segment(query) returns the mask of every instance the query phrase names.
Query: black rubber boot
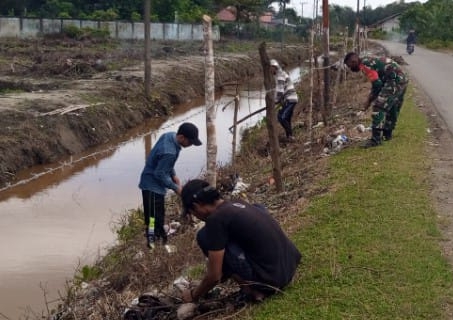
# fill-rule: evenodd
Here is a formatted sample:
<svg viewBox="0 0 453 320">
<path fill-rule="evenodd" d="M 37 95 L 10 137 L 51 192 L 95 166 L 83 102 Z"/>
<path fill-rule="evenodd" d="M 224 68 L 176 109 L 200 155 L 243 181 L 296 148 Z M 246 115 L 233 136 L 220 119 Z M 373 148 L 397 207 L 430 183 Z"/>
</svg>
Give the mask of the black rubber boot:
<svg viewBox="0 0 453 320">
<path fill-rule="evenodd" d="M 365 148 L 375 147 L 381 144 L 382 138 L 381 139 L 382 129 L 372 128 L 372 137 L 363 144 L 362 147 Z"/>
<path fill-rule="evenodd" d="M 392 130 L 390 130 L 384 129 L 383 132 L 383 139 L 386 141 L 388 141 L 392 139 Z"/>
</svg>

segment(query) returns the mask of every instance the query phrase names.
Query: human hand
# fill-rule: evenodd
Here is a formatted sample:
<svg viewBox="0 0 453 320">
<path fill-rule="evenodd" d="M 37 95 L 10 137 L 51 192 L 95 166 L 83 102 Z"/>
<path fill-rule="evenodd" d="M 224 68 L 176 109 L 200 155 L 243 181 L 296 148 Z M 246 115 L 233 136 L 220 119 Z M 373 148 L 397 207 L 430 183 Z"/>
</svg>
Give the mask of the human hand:
<svg viewBox="0 0 453 320">
<path fill-rule="evenodd" d="M 187 290 L 182 291 L 181 296 L 181 300 L 182 298 L 183 302 L 187 303 L 189 302 L 193 302 L 192 290 L 191 289 L 187 289 Z"/>
<path fill-rule="evenodd" d="M 364 112 L 366 112 L 370 106 L 371 104 L 371 103 L 368 99 L 364 104 L 362 110 Z"/>
<path fill-rule="evenodd" d="M 175 184 L 179 186 L 181 186 L 181 182 L 179 178 L 177 176 L 173 176 L 172 179 Z"/>
</svg>

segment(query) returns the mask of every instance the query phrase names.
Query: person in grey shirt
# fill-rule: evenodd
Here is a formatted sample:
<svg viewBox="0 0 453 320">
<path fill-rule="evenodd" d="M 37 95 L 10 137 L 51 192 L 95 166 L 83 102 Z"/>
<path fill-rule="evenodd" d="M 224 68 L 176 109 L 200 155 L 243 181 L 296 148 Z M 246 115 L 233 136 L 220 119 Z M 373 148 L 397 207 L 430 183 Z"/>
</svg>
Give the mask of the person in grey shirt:
<svg viewBox="0 0 453 320">
<path fill-rule="evenodd" d="M 278 120 L 280 124 L 283 128 L 288 142 L 294 142 L 295 140 L 291 123 L 293 115 L 294 109 L 298 102 L 298 97 L 295 88 L 291 79 L 287 72 L 284 71 L 279 64 L 275 59 L 271 59 L 270 62 L 271 71 L 275 78 L 276 83 L 275 94 L 275 104 L 280 106 L 278 113 Z"/>
<path fill-rule="evenodd" d="M 202 144 L 198 136 L 198 128 L 192 123 L 186 122 L 180 125 L 177 132 L 169 132 L 161 135 L 148 156 L 143 170 L 140 177 L 139 187 L 142 192 L 145 228 L 145 235 L 147 238 L 147 243 L 150 248 L 154 248 L 156 241 L 160 240 L 165 244 L 167 241 L 167 235 L 164 229 L 165 215 L 165 195 L 167 190 L 171 189 L 177 194 L 181 194 L 181 183 L 175 172 L 174 167 L 179 155 L 181 149 L 192 145 L 199 146 Z"/>
</svg>

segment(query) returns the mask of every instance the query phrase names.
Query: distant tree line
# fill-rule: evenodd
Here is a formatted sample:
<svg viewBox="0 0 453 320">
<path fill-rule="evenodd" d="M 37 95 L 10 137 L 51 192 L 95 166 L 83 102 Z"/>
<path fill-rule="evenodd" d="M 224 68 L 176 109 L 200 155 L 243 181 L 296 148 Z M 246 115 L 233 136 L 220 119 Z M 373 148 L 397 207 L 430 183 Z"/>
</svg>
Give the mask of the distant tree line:
<svg viewBox="0 0 453 320">
<path fill-rule="evenodd" d="M 246 23 L 252 23 L 256 21 L 256 17 L 269 10 L 274 11 L 276 18 L 285 18 L 288 22 L 306 30 L 314 23 L 313 19 L 300 17 L 293 8 L 287 7 L 291 0 L 151 0 L 151 21 L 156 22 L 183 22 L 187 23 L 200 22 L 203 14 L 208 14 L 214 17 L 217 12 L 230 5 L 237 13 L 237 22 Z M 0 5 L 0 15 L 7 16 L 41 17 L 48 18 L 67 18 L 105 20 L 122 20 L 143 21 L 144 0 L 1 0 Z M 360 8 L 358 15 L 361 24 L 370 26 L 394 14 L 401 14 L 401 31 L 405 32 L 414 28 L 420 40 L 425 40 L 453 41 L 453 28 L 453 0 L 430 0 L 423 4 L 418 2 L 408 3 L 397 1 L 388 5 L 375 8 L 367 7 Z M 354 30 L 357 17 L 356 9 L 335 4 L 330 6 L 330 30 L 331 34 L 343 32 L 347 26 L 350 33 Z M 300 3 L 296 0 L 292 0 L 295 5 Z"/>
<path fill-rule="evenodd" d="M 142 20 L 144 0 L 2 0 L 0 4 L 0 14 L 4 16 L 16 16 L 58 18 L 68 18 L 113 20 L 117 19 L 126 20 Z M 278 18 L 286 18 L 289 23 L 300 24 L 303 19 L 299 17 L 294 9 L 287 7 L 291 0 L 151 0 L 151 12 L 153 21 L 168 22 L 180 21 L 185 22 L 199 21 L 203 14 L 210 14 L 214 16 L 220 9 L 229 6 L 235 7 L 238 21 L 245 22 L 250 22 L 265 11 L 274 10 L 272 4 L 277 5 L 279 9 L 275 13 Z M 376 9 L 364 8 L 360 13 L 362 22 L 369 24 L 397 12 L 402 12 L 408 8 L 408 4 L 400 3 L 395 3 L 384 7 L 380 7 Z M 331 21 L 334 28 L 354 25 L 356 12 L 351 8 L 331 4 Z M 292 0 L 296 5 L 300 4 L 296 0 Z"/>
<path fill-rule="evenodd" d="M 142 20 L 143 14 L 144 0 L 2 0 L 0 3 L 0 14 L 6 16 L 16 16 L 58 18 L 95 19 L 112 20 L 131 20 L 135 21 Z M 236 8 L 239 20 L 246 21 L 260 12 L 264 12 L 272 2 L 285 2 L 289 4 L 290 0 L 179 0 L 151 0 L 151 18 L 153 21 L 166 22 L 172 22 L 176 21 L 187 22 L 191 22 L 200 21 L 203 14 L 209 14 L 213 15 L 222 8 L 228 6 L 232 6 Z"/>
<path fill-rule="evenodd" d="M 434 44 L 439 47 L 448 46 L 449 43 L 453 42 L 453 0 L 430 0 L 424 4 L 416 3 L 404 12 L 400 20 L 401 28 L 406 31 L 412 29 L 416 32 L 418 40 L 422 42 Z"/>
</svg>

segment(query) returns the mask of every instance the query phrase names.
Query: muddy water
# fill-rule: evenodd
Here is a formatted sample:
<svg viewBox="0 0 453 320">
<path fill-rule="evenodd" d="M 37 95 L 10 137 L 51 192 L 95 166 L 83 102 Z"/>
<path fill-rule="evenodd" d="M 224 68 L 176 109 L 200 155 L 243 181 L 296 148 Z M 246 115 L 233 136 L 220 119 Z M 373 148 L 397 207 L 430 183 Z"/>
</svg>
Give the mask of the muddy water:
<svg viewBox="0 0 453 320">
<path fill-rule="evenodd" d="M 162 132 L 175 131 L 181 122 L 190 121 L 197 124 L 200 129 L 200 139 L 206 142 L 203 107 L 196 107 L 192 109 L 183 109 L 169 121 L 164 123 L 159 127 L 151 123 L 133 132 L 123 141 L 108 145 L 84 155 L 87 159 L 69 158 L 55 170 L 27 183 L 0 193 L 0 219 L 1 223 L 0 244 L 1 259 L 0 270 L 0 313 L 14 319 L 23 313 L 23 308 L 28 306 L 35 311 L 44 309 L 44 290 L 48 291 L 47 299 L 52 300 L 58 297 L 58 290 L 64 290 L 65 279 L 72 278 L 77 266 L 92 262 L 108 246 L 114 244 L 115 236 L 111 229 L 128 210 L 141 206 L 141 193 L 137 186 L 139 176 L 144 164 L 147 152 Z M 175 169 L 182 181 L 197 177 L 204 169 L 207 150 L 203 147 L 182 149 Z M 218 114 L 217 129 L 219 145 L 218 156 L 219 162 L 227 162 L 231 153 L 231 135 L 228 130 L 233 114 L 229 109 Z M 22 173 L 24 178 L 49 170 L 49 168 L 33 168 L 33 172 Z M 241 114 L 249 114 L 248 105 L 241 107 Z M 259 107 L 257 100 L 253 100 L 250 108 Z M 243 125 L 245 126 L 257 121 L 256 117 Z"/>
<path fill-rule="evenodd" d="M 45 309 L 45 301 L 51 302 L 59 296 L 59 291 L 64 292 L 66 280 L 71 279 L 79 265 L 93 262 L 107 247 L 114 244 L 115 238 L 113 228 L 127 211 L 141 206 L 141 193 L 137 186 L 140 173 L 143 167 L 147 152 L 162 133 L 176 130 L 183 121 L 196 123 L 200 130 L 200 139 L 206 142 L 205 114 L 202 100 L 188 105 L 178 107 L 177 113 L 169 120 L 164 123 L 149 122 L 129 132 L 126 137 L 89 151 L 77 157 L 70 157 L 53 166 L 36 167 L 21 174 L 23 183 L 0 191 L 0 252 L 1 256 L 0 273 L 0 315 L 12 319 Z M 229 129 L 233 121 L 233 102 L 223 109 L 232 99 L 228 94 L 216 100 L 217 117 L 216 122 L 216 136 L 218 147 L 218 164 L 225 164 L 231 161 L 233 137 Z M 182 181 L 197 177 L 205 170 L 206 156 L 206 144 L 199 147 L 191 147 L 182 150 L 175 169 Z M 238 119 L 265 106 L 263 91 L 241 92 L 241 98 Z M 241 130 L 256 124 L 264 115 L 264 111 L 241 123 L 236 141 L 240 141 Z M 299 74 L 298 68 L 292 72 L 292 77 L 297 78 Z"/>
</svg>

